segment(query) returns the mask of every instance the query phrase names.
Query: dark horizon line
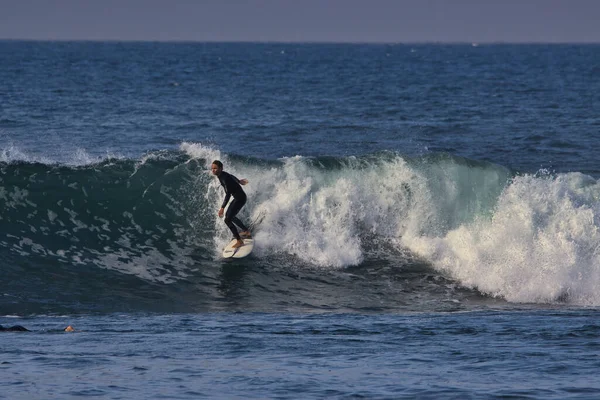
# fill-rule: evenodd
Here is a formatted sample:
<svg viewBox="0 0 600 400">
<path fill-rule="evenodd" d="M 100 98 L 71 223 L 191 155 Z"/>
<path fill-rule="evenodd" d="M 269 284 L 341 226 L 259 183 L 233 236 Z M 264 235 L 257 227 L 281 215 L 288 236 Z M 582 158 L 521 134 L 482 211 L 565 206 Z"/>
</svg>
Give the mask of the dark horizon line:
<svg viewBox="0 0 600 400">
<path fill-rule="evenodd" d="M 297 41 L 299 40 L 215 40 L 171 39 L 167 40 L 153 39 L 43 39 L 21 38 L 4 38 L 0 37 L 0 42 L 39 42 L 50 43 L 54 42 L 63 43 L 73 42 L 78 43 L 138 43 L 193 44 L 307 44 L 316 45 L 320 44 L 329 45 L 335 44 L 336 45 L 469 45 L 474 47 L 488 45 L 599 45 L 600 41 L 504 41 L 500 40 L 496 41 L 429 41 L 425 40 L 419 41 L 339 41 L 317 40 Z"/>
</svg>

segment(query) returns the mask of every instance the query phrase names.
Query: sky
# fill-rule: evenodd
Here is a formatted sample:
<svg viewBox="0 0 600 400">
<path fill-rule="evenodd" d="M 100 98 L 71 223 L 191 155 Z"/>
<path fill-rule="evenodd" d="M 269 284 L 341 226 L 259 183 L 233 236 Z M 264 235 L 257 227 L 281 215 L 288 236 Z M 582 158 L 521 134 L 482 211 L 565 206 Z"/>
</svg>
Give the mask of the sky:
<svg viewBox="0 0 600 400">
<path fill-rule="evenodd" d="M 200 41 L 307 42 L 389 42 L 394 43 L 449 42 L 485 43 L 489 42 L 600 43 L 600 1 L 594 0 L 245 0 L 0 0 L 0 39 L 71 40 Z"/>
</svg>

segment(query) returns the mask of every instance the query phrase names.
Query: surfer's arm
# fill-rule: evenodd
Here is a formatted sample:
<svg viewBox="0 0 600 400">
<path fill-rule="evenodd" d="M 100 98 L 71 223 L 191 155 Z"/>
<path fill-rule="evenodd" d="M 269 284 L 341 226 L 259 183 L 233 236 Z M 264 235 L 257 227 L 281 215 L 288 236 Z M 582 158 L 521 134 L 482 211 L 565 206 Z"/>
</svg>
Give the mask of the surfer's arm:
<svg viewBox="0 0 600 400">
<path fill-rule="evenodd" d="M 221 207 L 218 212 L 218 216 L 221 218 L 222 216 L 223 218 L 224 210 L 230 199 L 231 195 L 228 191 L 224 200 Z"/>
<path fill-rule="evenodd" d="M 221 207 L 221 209 L 224 209 L 227 205 L 231 197 L 231 193 L 227 192 L 226 191 L 226 195 Z"/>
<path fill-rule="evenodd" d="M 246 185 L 248 182 L 248 180 L 246 179 L 238 179 L 236 176 L 232 175 L 231 176 L 233 179 L 234 177 L 234 180 L 238 183 L 242 185 Z"/>
</svg>

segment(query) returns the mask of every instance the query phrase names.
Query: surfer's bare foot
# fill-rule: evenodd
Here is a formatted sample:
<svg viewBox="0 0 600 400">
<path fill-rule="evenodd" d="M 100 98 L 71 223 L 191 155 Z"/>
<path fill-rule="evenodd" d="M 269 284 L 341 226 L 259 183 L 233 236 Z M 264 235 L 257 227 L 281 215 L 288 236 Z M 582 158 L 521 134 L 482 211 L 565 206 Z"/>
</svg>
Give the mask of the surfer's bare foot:
<svg viewBox="0 0 600 400">
<path fill-rule="evenodd" d="M 236 243 L 231 247 L 234 248 L 238 248 L 243 246 L 244 244 L 244 242 L 243 241 L 238 239 Z"/>
<path fill-rule="evenodd" d="M 240 233 L 240 236 L 244 238 L 251 238 L 252 236 L 250 231 L 245 231 Z"/>
</svg>

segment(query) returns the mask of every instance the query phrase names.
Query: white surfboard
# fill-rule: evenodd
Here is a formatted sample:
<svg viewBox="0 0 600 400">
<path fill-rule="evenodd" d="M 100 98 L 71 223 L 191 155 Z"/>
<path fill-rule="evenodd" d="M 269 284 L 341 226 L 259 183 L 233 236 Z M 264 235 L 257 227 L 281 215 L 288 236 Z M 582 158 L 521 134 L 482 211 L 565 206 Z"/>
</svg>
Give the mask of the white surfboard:
<svg viewBox="0 0 600 400">
<path fill-rule="evenodd" d="M 223 250 L 223 258 L 242 258 L 248 256 L 252 252 L 254 245 L 254 239 L 243 239 L 244 245 L 238 248 L 231 247 L 237 242 L 234 238 Z"/>
</svg>

